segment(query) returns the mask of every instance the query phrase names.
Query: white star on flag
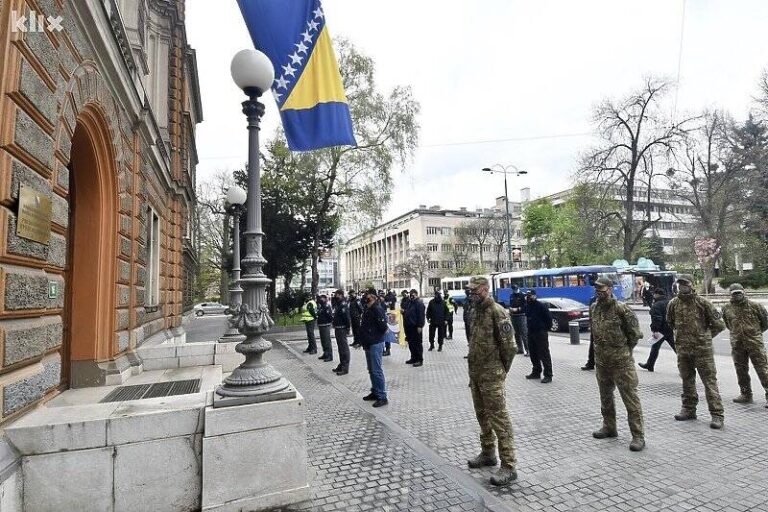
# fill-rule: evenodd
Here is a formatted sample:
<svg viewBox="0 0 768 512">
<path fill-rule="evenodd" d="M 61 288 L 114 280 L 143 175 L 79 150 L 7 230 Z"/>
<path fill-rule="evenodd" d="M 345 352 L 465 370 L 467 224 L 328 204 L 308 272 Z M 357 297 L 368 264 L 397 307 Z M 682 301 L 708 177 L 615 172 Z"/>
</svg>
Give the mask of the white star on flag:
<svg viewBox="0 0 768 512">
<path fill-rule="evenodd" d="M 285 75 L 288 75 L 295 78 L 295 72 L 296 70 L 289 64 L 287 65 L 282 67 L 284 71 Z"/>
<path fill-rule="evenodd" d="M 302 64 L 303 60 L 303 58 L 296 53 L 293 54 L 288 57 L 292 60 L 291 64 Z"/>
<path fill-rule="evenodd" d="M 317 9 L 313 11 L 314 17 L 315 18 L 323 18 L 324 16 L 323 10 L 319 7 Z"/>
<path fill-rule="evenodd" d="M 282 75 L 281 77 L 275 80 L 276 85 L 276 89 L 281 89 L 279 88 L 287 89 L 287 87 L 289 83 Z"/>
<path fill-rule="evenodd" d="M 278 93 L 273 89 L 272 88 L 272 92 L 274 97 L 277 102 L 279 102 L 279 101 L 282 96 L 282 94 Z"/>
<path fill-rule="evenodd" d="M 305 53 L 306 55 L 308 47 L 302 42 L 300 42 L 294 45 L 295 46 L 297 47 L 297 52 L 300 53 Z"/>
<path fill-rule="evenodd" d="M 312 20 L 308 22 L 308 30 L 311 32 L 316 30 L 319 25 L 319 23 L 318 23 L 313 20 Z"/>
<path fill-rule="evenodd" d="M 303 37 L 304 42 L 311 43 L 312 41 L 312 37 L 308 30 L 306 31 L 301 34 Z"/>
</svg>

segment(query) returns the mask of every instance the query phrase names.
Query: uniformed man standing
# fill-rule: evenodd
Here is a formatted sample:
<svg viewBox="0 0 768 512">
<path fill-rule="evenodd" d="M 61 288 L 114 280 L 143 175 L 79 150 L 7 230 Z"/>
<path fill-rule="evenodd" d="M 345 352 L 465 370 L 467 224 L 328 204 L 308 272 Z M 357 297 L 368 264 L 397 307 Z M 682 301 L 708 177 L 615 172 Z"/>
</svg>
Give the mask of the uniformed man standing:
<svg viewBox="0 0 768 512">
<path fill-rule="evenodd" d="M 722 430 L 724 422 L 724 411 L 717 384 L 716 368 L 713 354 L 712 339 L 725 329 L 725 325 L 719 312 L 709 301 L 698 296 L 693 289 L 693 276 L 683 273 L 677 279 L 678 295 L 668 303 L 667 322 L 675 333 L 678 367 L 683 386 L 682 401 L 682 408 L 679 414 L 675 415 L 676 420 L 683 421 L 696 419 L 696 410 L 698 399 L 696 388 L 696 374 L 697 370 L 703 383 L 711 417 L 710 428 Z"/>
<path fill-rule="evenodd" d="M 446 333 L 445 340 L 452 340 L 453 332 L 453 317 L 455 313 L 456 309 L 456 304 L 453 298 L 449 295 L 446 289 L 444 292 L 444 301 L 446 305 L 447 312 L 446 317 Z"/>
<path fill-rule="evenodd" d="M 753 400 L 749 372 L 750 359 L 766 394 L 766 408 L 768 408 L 768 362 L 764 345 L 762 333 L 768 330 L 768 314 L 764 306 L 746 298 L 742 284 L 734 283 L 729 288 L 731 296 L 730 304 L 725 305 L 722 310 L 724 322 L 731 333 L 732 356 L 734 361 L 740 392 L 740 396 L 732 400 L 736 403 L 751 403 Z"/>
<path fill-rule="evenodd" d="M 315 329 L 317 325 L 316 318 L 317 318 L 316 303 L 310 296 L 302 309 L 300 319 L 305 325 L 306 332 L 307 334 L 308 344 L 307 348 L 302 352 L 312 354 L 317 354 L 317 348 L 315 334 Z"/>
<path fill-rule="evenodd" d="M 593 432 L 593 438 L 600 439 L 617 437 L 616 415 L 613 389 L 617 388 L 627 411 L 629 427 L 632 435 L 632 440 L 629 446 L 630 451 L 641 451 L 645 446 L 642 411 L 637 389 L 638 381 L 632 351 L 643 335 L 636 316 L 628 306 L 616 300 L 613 295 L 613 283 L 606 277 L 600 277 L 595 282 L 596 300 L 590 307 L 597 382 L 599 387 L 603 425 L 600 430 Z"/>
<path fill-rule="evenodd" d="M 512 427 L 505 404 L 505 381 L 516 351 L 512 324 L 505 309 L 496 303 L 490 295 L 488 279 L 481 277 L 473 277 L 470 282 L 471 299 L 473 303 L 468 362 L 471 393 L 474 407 L 481 431 L 480 436 L 482 451 L 478 456 L 468 461 L 469 468 L 478 468 L 497 465 L 496 443 L 498 439 L 498 451 L 502 466 L 490 480 L 493 485 L 502 486 L 507 485 L 517 478 L 514 439 Z"/>
</svg>

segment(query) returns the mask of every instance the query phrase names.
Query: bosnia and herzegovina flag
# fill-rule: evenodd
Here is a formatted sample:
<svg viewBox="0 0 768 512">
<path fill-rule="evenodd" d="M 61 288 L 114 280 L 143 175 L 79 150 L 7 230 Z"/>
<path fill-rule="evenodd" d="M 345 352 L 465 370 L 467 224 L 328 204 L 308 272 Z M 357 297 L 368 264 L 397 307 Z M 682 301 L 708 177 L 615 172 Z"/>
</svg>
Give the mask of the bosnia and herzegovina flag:
<svg viewBox="0 0 768 512">
<path fill-rule="evenodd" d="M 255 47 L 267 55 L 275 68 L 275 80 L 272 90 L 280 112 L 289 148 L 295 151 L 303 151 L 341 145 L 356 145 L 348 103 L 342 84 L 338 65 L 327 28 L 320 0 L 237 0 Z"/>
</svg>

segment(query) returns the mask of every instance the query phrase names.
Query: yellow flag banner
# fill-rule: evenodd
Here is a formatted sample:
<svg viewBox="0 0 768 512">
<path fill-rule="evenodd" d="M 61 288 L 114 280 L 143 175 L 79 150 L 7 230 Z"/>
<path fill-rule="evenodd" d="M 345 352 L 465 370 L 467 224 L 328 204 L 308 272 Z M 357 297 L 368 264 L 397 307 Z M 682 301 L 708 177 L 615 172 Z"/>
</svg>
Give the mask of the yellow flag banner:
<svg viewBox="0 0 768 512">
<path fill-rule="evenodd" d="M 399 345 L 404 347 L 408 344 L 405 339 L 405 335 L 402 316 L 400 310 L 389 310 L 387 313 L 387 321 L 389 330 L 396 336 Z"/>
</svg>

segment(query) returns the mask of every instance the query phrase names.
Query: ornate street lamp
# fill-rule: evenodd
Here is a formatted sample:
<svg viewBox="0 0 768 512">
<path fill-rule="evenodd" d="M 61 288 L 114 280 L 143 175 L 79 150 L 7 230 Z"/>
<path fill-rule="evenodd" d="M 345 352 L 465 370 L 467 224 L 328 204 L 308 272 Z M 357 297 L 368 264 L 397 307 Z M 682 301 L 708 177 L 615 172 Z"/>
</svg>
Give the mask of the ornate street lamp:
<svg viewBox="0 0 768 512">
<path fill-rule="evenodd" d="M 500 164 L 496 164 L 491 167 L 486 167 L 481 170 L 493 174 L 495 171 L 504 174 L 504 186 L 505 196 L 506 218 L 507 246 L 508 262 L 511 268 L 513 264 L 511 242 L 510 213 L 509 208 L 509 202 L 507 184 L 507 174 L 510 174 L 518 176 L 527 174 L 527 171 L 523 170 L 519 170 L 516 166 L 512 165 L 503 166 Z"/>
<path fill-rule="evenodd" d="M 219 342 L 240 342 L 246 339 L 238 330 L 237 321 L 239 309 L 242 302 L 242 297 L 243 291 L 240 285 L 240 224 L 239 220 L 245 203 L 247 198 L 246 193 L 243 189 L 237 186 L 231 186 L 228 190 L 226 196 L 227 209 L 233 219 L 234 234 L 232 268 L 232 276 L 233 284 L 229 291 L 230 299 L 229 309 L 232 315 L 228 320 L 229 328 L 225 334 L 219 340 Z"/>
<path fill-rule="evenodd" d="M 225 398 L 217 405 L 235 404 L 292 398 L 296 396 L 295 390 L 279 372 L 262 360 L 263 354 L 272 348 L 272 344 L 262 336 L 275 324 L 269 314 L 266 302 L 266 288 L 270 281 L 262 271 L 266 261 L 262 254 L 261 186 L 260 181 L 259 140 L 260 120 L 266 108 L 257 99 L 271 88 L 274 78 L 274 69 L 267 56 L 258 50 L 248 49 L 236 53 L 231 64 L 232 78 L 248 97 L 242 104 L 242 111 L 247 116 L 249 137 L 248 158 L 248 176 L 245 238 L 246 254 L 242 261 L 243 273 L 241 281 L 243 288 L 243 302 L 234 319 L 239 331 L 247 338 L 234 349 L 245 356 L 245 361 L 224 380 L 223 385 L 217 388 L 216 393 Z M 228 400 L 228 398 L 239 398 L 242 400 Z"/>
</svg>

